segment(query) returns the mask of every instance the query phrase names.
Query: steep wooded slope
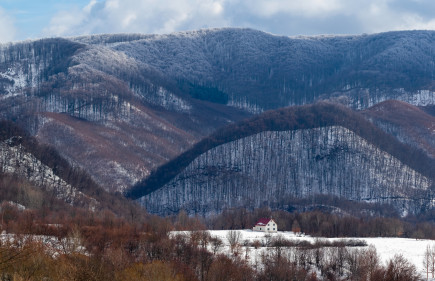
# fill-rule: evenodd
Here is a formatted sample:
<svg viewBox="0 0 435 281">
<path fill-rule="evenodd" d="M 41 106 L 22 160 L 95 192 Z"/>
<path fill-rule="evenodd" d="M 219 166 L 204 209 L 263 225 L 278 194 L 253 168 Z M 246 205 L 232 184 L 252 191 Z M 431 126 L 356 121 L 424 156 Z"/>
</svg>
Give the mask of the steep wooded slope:
<svg viewBox="0 0 435 281">
<path fill-rule="evenodd" d="M 67 203 L 71 207 L 77 207 L 93 211 L 109 210 L 118 215 L 124 215 L 133 204 L 116 194 L 112 194 L 107 192 L 95 183 L 87 173 L 79 168 L 73 167 L 51 147 L 39 144 L 35 138 L 11 122 L 5 121 L 0 121 L 0 177 L 2 188 L 2 197 L 0 201 L 18 199 L 20 204 L 32 208 L 47 208 L 52 209 L 53 205 L 60 205 L 55 201 Z"/>
<path fill-rule="evenodd" d="M 349 199 L 391 204 L 403 212 L 417 213 L 432 206 L 432 196 L 434 168 L 434 162 L 422 152 L 411 148 L 397 141 L 374 126 L 360 115 L 346 108 L 326 103 L 315 104 L 315 105 L 290 108 L 265 113 L 248 121 L 233 125 L 210 136 L 179 157 L 161 167 L 126 194 L 133 198 L 140 198 L 140 202 L 150 211 L 164 214 L 186 209 L 190 212 L 208 213 L 220 211 L 224 208 L 241 206 L 254 207 L 265 205 L 282 207 L 289 198 L 304 198 L 318 194 L 329 194 Z"/>
<path fill-rule="evenodd" d="M 435 116 L 435 105 L 429 105 L 427 106 L 421 107 L 422 110 L 429 114 L 433 116 Z"/>
</svg>

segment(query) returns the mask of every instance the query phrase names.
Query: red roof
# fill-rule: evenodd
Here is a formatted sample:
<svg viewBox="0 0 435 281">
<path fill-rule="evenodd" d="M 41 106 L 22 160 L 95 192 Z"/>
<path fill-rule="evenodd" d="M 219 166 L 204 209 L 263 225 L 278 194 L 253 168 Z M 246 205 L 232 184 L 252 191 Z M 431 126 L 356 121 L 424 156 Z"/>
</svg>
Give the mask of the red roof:
<svg viewBox="0 0 435 281">
<path fill-rule="evenodd" d="M 262 225 L 267 225 L 271 219 L 263 218 L 261 218 L 256 224 L 256 225 L 260 225 L 264 226 Z"/>
</svg>

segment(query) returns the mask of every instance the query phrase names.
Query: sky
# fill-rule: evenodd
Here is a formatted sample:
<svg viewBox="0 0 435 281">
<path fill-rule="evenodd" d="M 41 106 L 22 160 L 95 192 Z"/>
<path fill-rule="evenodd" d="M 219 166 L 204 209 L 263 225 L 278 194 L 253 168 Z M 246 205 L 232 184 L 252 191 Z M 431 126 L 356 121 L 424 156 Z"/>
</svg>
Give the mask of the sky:
<svg viewBox="0 0 435 281">
<path fill-rule="evenodd" d="M 350 34 L 375 33 L 396 30 L 412 30 L 416 29 L 435 30 L 435 0 L 0 0 L 0 43 L 47 37 L 68 36 L 108 33 L 167 33 L 205 28 L 236 27 L 252 28 L 275 34 L 288 36 L 328 34 Z"/>
</svg>

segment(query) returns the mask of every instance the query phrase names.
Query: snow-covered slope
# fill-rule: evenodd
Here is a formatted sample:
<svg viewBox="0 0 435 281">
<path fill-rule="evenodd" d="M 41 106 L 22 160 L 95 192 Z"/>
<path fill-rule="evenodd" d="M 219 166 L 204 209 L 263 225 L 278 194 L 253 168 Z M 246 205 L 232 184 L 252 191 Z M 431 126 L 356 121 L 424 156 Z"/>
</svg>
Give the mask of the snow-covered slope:
<svg viewBox="0 0 435 281">
<path fill-rule="evenodd" d="M 107 192 L 92 179 L 86 171 L 70 164 L 52 147 L 39 143 L 37 139 L 11 121 L 2 121 L 0 123 L 0 185 L 1 195 L 0 201 L 11 202 L 19 208 L 24 208 L 43 212 L 45 217 L 47 212 L 81 212 L 87 210 L 95 214 L 108 211 L 123 217 L 131 208 L 137 209 L 131 202 L 114 193 Z"/>
<path fill-rule="evenodd" d="M 73 164 L 88 170 L 96 181 L 109 190 L 122 190 L 149 174 L 150 170 L 176 156 L 200 138 L 218 127 L 249 115 L 222 105 L 207 104 L 185 97 L 175 88 L 157 71 L 123 53 L 101 45 L 87 45 L 64 39 L 48 39 L 20 43 L 12 45 L 0 46 L 0 118 L 15 120 L 37 137 L 40 142 L 52 145 Z"/>
<path fill-rule="evenodd" d="M 435 33 L 430 31 L 396 32 L 359 36 L 345 36 L 289 37 L 277 36 L 250 29 L 213 29 L 162 35 L 152 35 L 133 41 L 119 42 L 106 45 L 151 66 L 167 76 L 177 79 L 184 79 L 194 83 L 213 85 L 229 95 L 229 104 L 254 112 L 291 105 L 309 103 L 319 98 L 323 99 L 333 98 L 358 108 L 365 108 L 387 99 L 398 99 L 417 105 L 434 104 L 433 80 L 435 54 L 431 51 L 435 38 Z"/>
<path fill-rule="evenodd" d="M 351 200 L 391 204 L 405 213 L 416 213 L 422 210 L 422 206 L 433 207 L 433 203 L 429 196 L 429 190 L 432 180 L 415 171 L 394 157 L 371 144 L 348 129 L 338 126 L 279 132 L 267 131 L 218 146 L 197 157 L 178 175 L 163 187 L 141 198 L 140 202 L 151 212 L 163 214 L 177 212 L 182 209 L 192 212 L 207 213 L 218 212 L 226 208 L 241 207 L 257 208 L 263 205 L 285 205 L 286 199 L 295 198 L 308 198 L 318 194 L 333 195 Z"/>
</svg>

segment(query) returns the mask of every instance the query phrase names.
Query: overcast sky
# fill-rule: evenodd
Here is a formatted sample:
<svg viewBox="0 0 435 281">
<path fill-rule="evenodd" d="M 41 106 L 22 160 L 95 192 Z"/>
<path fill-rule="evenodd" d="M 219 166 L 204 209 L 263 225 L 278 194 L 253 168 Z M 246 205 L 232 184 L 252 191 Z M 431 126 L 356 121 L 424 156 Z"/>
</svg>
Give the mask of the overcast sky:
<svg viewBox="0 0 435 281">
<path fill-rule="evenodd" d="M 161 33 L 217 27 L 248 27 L 282 35 L 352 34 L 373 33 L 394 30 L 427 29 L 435 30 L 435 0 L 245 0 L 81 0 L 0 0 L 0 42 L 14 41 L 47 37 L 80 35 L 102 33 Z"/>
</svg>

